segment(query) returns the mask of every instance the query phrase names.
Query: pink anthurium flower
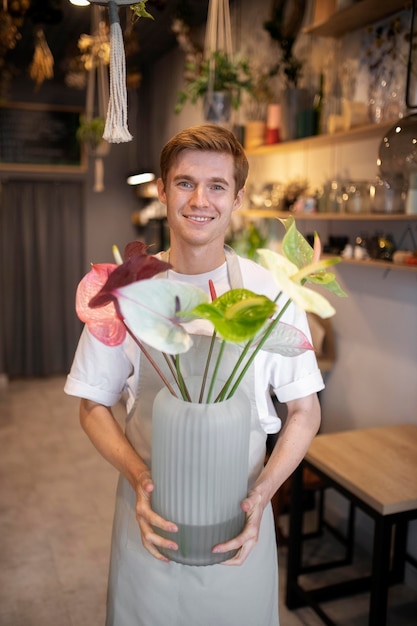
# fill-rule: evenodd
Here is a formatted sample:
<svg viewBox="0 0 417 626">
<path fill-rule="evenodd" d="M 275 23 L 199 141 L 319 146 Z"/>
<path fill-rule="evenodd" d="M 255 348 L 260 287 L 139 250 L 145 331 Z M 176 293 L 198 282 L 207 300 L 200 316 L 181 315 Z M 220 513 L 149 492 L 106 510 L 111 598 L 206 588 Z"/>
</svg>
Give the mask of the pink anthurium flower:
<svg viewBox="0 0 417 626">
<path fill-rule="evenodd" d="M 91 270 L 79 283 L 76 296 L 76 312 L 81 321 L 85 322 L 91 333 L 100 341 L 109 346 L 115 346 L 121 344 L 126 336 L 126 330 L 123 320 L 118 312 L 117 299 L 113 292 L 116 289 L 127 285 L 138 280 L 147 279 L 171 267 L 171 265 L 145 253 L 148 246 L 140 242 L 135 242 L 128 243 L 124 252 L 124 262 L 120 265 L 106 263 L 93 265 Z"/>
<path fill-rule="evenodd" d="M 91 308 L 88 303 L 106 283 L 110 275 L 118 266 L 114 264 L 95 264 L 87 275 L 83 277 L 77 288 L 76 297 L 76 311 L 78 316 L 81 321 L 85 322 L 93 336 L 103 343 L 109 346 L 115 346 L 120 344 L 124 341 L 126 334 L 126 330 L 122 322 L 117 315 L 113 301 L 110 301 L 99 308 Z"/>
</svg>

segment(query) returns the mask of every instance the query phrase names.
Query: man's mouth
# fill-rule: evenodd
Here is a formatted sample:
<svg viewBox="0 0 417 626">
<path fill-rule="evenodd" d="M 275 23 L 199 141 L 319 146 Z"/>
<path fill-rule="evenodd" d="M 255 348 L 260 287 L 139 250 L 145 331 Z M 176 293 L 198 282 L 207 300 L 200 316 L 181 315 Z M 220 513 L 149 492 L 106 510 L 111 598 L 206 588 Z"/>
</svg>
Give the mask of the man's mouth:
<svg viewBox="0 0 417 626">
<path fill-rule="evenodd" d="M 188 215 L 190 216 L 183 216 L 187 218 L 186 219 L 199 222 L 208 222 L 212 220 L 214 218 L 209 217 L 199 216 Z"/>
</svg>

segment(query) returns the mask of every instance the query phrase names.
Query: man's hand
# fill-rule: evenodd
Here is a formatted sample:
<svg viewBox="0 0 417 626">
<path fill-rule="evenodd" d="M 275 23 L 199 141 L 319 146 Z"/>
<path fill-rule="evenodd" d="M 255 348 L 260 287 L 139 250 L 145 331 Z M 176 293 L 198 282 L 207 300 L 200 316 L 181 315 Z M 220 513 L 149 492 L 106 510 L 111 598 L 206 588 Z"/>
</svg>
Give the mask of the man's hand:
<svg viewBox="0 0 417 626">
<path fill-rule="evenodd" d="M 214 547 L 213 552 L 218 553 L 222 553 L 237 550 L 236 556 L 221 563 L 223 565 L 232 565 L 237 566 L 242 564 L 246 559 L 258 541 L 260 526 L 265 505 L 260 494 L 253 489 L 242 502 L 241 507 L 246 514 L 246 520 L 245 525 L 241 533 L 229 541 L 218 545 Z"/>
<path fill-rule="evenodd" d="M 169 562 L 168 558 L 161 554 L 157 548 L 160 547 L 171 550 L 178 550 L 178 545 L 174 542 L 166 539 L 160 536 L 155 532 L 154 527 L 157 527 L 168 532 L 177 532 L 178 528 L 175 524 L 166 520 L 154 512 L 151 507 L 151 495 L 154 489 L 154 484 L 151 478 L 150 470 L 141 473 L 138 479 L 136 490 L 136 518 L 141 533 L 142 543 L 146 550 L 153 556 L 159 560 Z"/>
</svg>

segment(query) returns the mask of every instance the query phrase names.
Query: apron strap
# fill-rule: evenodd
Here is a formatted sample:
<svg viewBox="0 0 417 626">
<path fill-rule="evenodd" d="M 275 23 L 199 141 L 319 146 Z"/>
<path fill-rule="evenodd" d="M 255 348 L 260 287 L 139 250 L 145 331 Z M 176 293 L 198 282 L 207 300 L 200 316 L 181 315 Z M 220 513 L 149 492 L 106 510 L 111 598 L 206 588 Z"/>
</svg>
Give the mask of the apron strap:
<svg viewBox="0 0 417 626">
<path fill-rule="evenodd" d="M 235 251 L 229 246 L 225 243 L 224 249 L 229 279 L 230 284 L 232 289 L 243 288 L 243 279 L 240 268 L 238 257 Z M 169 263 L 170 249 L 164 251 L 159 254 L 160 259 L 165 262 Z M 167 272 L 162 272 L 154 278 L 162 278 L 167 276 Z"/>
<path fill-rule="evenodd" d="M 225 244 L 224 248 L 225 252 L 227 266 L 230 284 L 232 289 L 243 288 L 243 279 L 237 254 L 231 247 Z"/>
</svg>

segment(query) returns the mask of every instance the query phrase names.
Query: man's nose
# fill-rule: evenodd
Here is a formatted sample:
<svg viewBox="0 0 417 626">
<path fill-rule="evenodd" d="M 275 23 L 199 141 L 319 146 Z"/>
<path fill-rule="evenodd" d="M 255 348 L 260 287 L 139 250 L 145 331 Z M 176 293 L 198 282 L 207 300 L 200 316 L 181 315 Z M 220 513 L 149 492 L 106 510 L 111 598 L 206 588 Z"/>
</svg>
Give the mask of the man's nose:
<svg viewBox="0 0 417 626">
<path fill-rule="evenodd" d="M 193 193 L 192 199 L 193 203 L 197 206 L 207 206 L 209 202 L 208 203 L 208 198 L 205 186 L 203 185 L 196 185 L 196 186 Z"/>
</svg>

